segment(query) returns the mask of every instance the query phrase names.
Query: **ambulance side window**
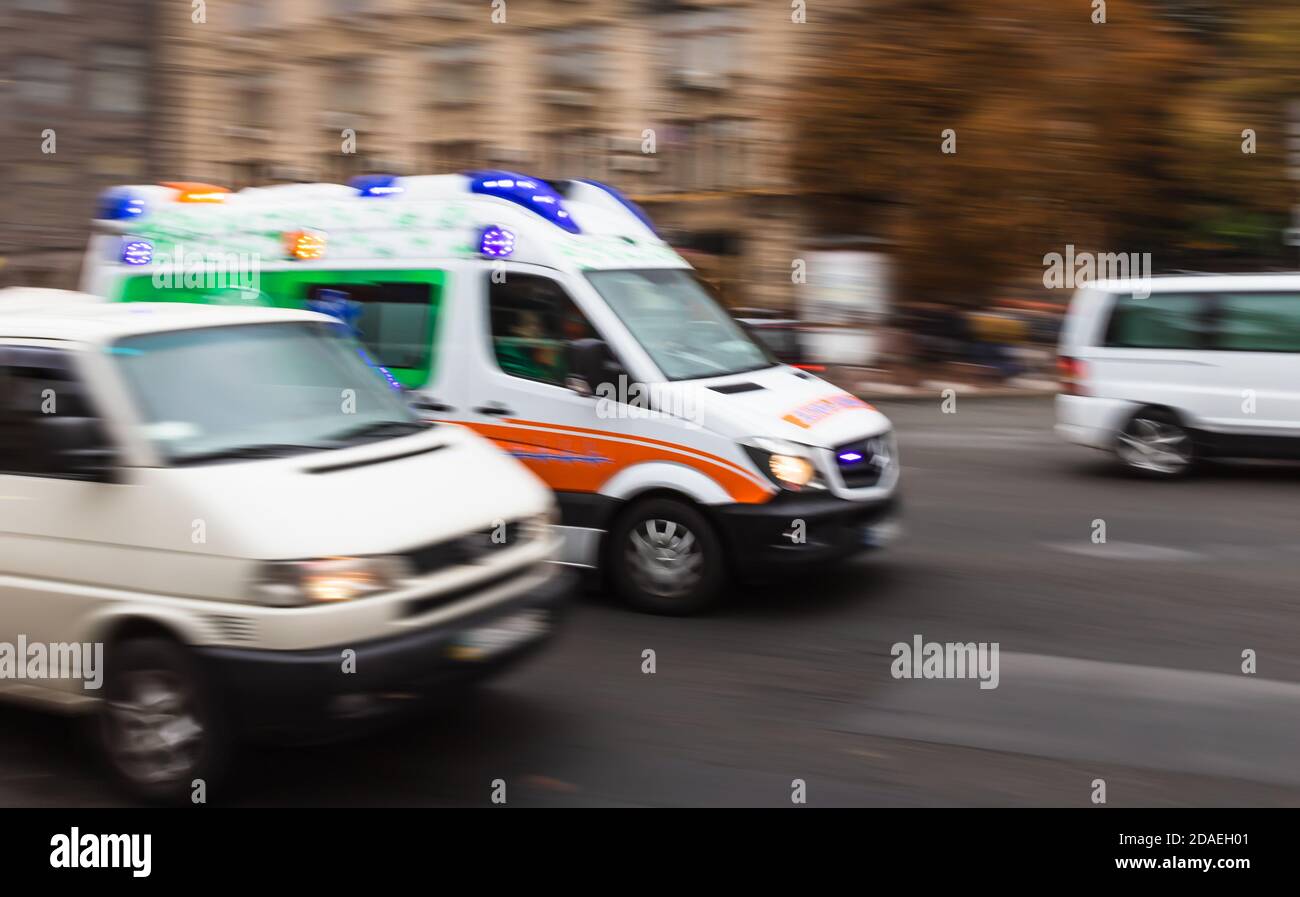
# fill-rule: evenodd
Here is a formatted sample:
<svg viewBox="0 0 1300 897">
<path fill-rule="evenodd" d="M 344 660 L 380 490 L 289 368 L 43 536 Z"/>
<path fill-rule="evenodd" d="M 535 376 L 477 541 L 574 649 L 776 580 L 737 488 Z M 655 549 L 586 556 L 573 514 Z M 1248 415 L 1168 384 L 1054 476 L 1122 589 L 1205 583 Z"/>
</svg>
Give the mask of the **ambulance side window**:
<svg viewBox="0 0 1300 897">
<path fill-rule="evenodd" d="M 386 367 L 412 370 L 427 369 L 430 363 L 431 331 L 433 317 L 434 287 L 427 283 L 378 281 L 369 283 L 311 284 L 306 289 L 306 307 L 343 319 L 379 364 Z"/>
<path fill-rule="evenodd" d="M 503 282 L 488 281 L 489 312 L 493 351 L 501 371 L 516 377 L 563 386 L 567 375 L 566 343 L 572 340 L 593 337 L 598 335 L 561 286 L 550 278 L 510 272 Z"/>
</svg>

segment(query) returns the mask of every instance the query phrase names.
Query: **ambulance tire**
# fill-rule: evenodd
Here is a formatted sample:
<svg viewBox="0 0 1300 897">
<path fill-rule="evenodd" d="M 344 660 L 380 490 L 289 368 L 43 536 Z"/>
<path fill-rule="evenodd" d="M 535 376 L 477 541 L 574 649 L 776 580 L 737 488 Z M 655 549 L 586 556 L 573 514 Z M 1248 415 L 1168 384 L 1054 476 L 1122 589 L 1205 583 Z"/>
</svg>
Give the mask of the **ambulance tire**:
<svg viewBox="0 0 1300 897">
<path fill-rule="evenodd" d="M 702 612 L 715 604 L 719 598 L 724 584 L 725 563 L 720 539 L 705 515 L 686 502 L 670 498 L 651 497 L 634 503 L 619 515 L 611 529 L 607 553 L 607 568 L 613 585 L 620 597 L 637 610 L 662 615 L 686 616 Z"/>
</svg>

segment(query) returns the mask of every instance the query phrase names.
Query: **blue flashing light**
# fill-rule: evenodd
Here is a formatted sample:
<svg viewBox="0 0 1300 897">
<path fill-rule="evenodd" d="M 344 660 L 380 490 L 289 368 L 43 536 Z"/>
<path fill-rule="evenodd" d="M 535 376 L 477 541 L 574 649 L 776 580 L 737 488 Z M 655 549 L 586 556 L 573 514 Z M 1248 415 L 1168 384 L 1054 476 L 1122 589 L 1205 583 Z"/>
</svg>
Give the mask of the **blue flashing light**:
<svg viewBox="0 0 1300 897">
<path fill-rule="evenodd" d="M 307 310 L 327 315 L 338 320 L 342 326 L 343 332 L 354 337 L 361 336 L 358 324 L 363 307 L 361 302 L 352 299 L 350 294 L 343 290 L 321 289 L 316 295 L 308 299 L 306 303 Z"/>
<path fill-rule="evenodd" d="M 137 218 L 145 213 L 145 205 L 142 199 L 129 191 L 121 188 L 113 188 L 102 193 L 99 198 L 96 214 L 96 220 L 129 220 Z"/>
<path fill-rule="evenodd" d="M 850 451 L 839 453 L 838 458 L 842 463 L 850 464 L 859 462 L 863 460 L 863 456 L 861 453 Z"/>
<path fill-rule="evenodd" d="M 579 183 L 584 183 L 602 190 L 607 193 L 631 212 L 655 235 L 659 236 L 657 229 L 647 214 L 640 206 L 629 199 L 615 188 L 601 182 L 585 179 L 579 179 Z"/>
<path fill-rule="evenodd" d="M 511 255 L 515 249 L 516 239 L 513 232 L 495 225 L 490 225 L 482 231 L 479 241 L 479 251 L 482 255 L 492 258 L 505 258 Z"/>
<path fill-rule="evenodd" d="M 121 261 L 127 265 L 136 266 L 142 266 L 150 264 L 153 259 L 153 244 L 145 240 L 129 240 L 123 243 L 121 254 Z"/>
<path fill-rule="evenodd" d="M 393 195 L 402 193 L 404 189 L 396 175 L 387 174 L 357 176 L 350 180 L 349 185 L 358 191 L 360 195 L 368 197 L 377 197 Z"/>
<path fill-rule="evenodd" d="M 582 232 L 565 207 L 562 198 L 549 184 L 536 178 L 512 172 L 491 170 L 468 172 L 467 176 L 471 178 L 470 192 L 501 198 L 519 204 L 572 234 Z"/>
</svg>

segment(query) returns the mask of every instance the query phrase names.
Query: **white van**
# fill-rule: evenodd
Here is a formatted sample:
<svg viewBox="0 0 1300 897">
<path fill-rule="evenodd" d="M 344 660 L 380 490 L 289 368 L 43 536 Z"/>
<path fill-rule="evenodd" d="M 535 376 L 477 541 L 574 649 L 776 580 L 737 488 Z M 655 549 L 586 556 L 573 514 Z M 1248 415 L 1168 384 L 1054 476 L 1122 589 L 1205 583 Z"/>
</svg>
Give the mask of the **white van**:
<svg viewBox="0 0 1300 897">
<path fill-rule="evenodd" d="M 1057 431 L 1069 441 L 1114 452 L 1132 470 L 1162 478 L 1185 474 L 1199 458 L 1300 458 L 1300 275 L 1175 277 L 1095 283 L 1075 293 L 1062 333 L 1059 361 L 1064 389 L 1057 399 Z"/>
<path fill-rule="evenodd" d="M 421 394 L 429 416 L 470 426 L 520 459 L 558 494 L 566 564 L 604 568 L 619 592 L 637 607 L 663 613 L 689 613 L 708 605 L 731 575 L 754 576 L 787 564 L 825 564 L 892 538 L 899 467 L 890 421 L 868 404 L 811 374 L 777 362 L 710 297 L 687 262 L 664 242 L 642 211 L 609 186 L 587 181 L 548 182 L 506 171 L 450 175 L 360 178 L 352 184 L 286 185 L 231 193 L 203 184 L 121 187 L 104 195 L 85 266 L 84 289 L 120 301 L 153 300 L 264 304 L 321 309 L 344 319 L 393 380 Z"/>
<path fill-rule="evenodd" d="M 466 428 L 424 421 L 370 365 L 333 319 L 310 312 L 172 304 L 117 305 L 83 295 L 37 290 L 0 290 L 0 696 L 96 718 L 112 769 L 141 795 L 159 799 L 184 798 L 197 777 L 212 784 L 234 737 L 311 737 L 340 722 L 380 715 L 520 657 L 550 632 L 572 575 L 555 565 L 554 498 L 536 476 Z"/>
</svg>

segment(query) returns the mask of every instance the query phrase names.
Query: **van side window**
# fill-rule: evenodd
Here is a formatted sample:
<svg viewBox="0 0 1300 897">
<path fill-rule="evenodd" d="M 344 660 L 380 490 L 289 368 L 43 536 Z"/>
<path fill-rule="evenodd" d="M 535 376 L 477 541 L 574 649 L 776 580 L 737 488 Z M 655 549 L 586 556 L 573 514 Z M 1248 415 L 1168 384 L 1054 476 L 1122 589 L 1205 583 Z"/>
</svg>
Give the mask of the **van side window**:
<svg viewBox="0 0 1300 897">
<path fill-rule="evenodd" d="M 43 347 L 0 345 L 0 474 L 60 477 L 77 475 L 64 464 L 57 437 L 61 426 L 97 426 L 68 352 Z"/>
<path fill-rule="evenodd" d="M 513 376 L 563 386 L 567 375 L 566 343 L 571 340 L 596 337 L 597 333 L 559 284 L 547 277 L 512 273 L 500 284 L 489 279 L 488 291 L 490 323 L 494 355 L 502 371 Z"/>
<path fill-rule="evenodd" d="M 1300 352 L 1300 293 L 1272 293 L 1242 294 L 1221 294 L 1218 298 L 1216 313 L 1217 348 L 1228 351 Z"/>
<path fill-rule="evenodd" d="M 1209 334 L 1209 298 L 1204 294 L 1155 294 L 1147 297 L 1121 295 L 1117 297 L 1107 330 L 1105 346 L 1121 348 L 1172 349 L 1211 349 Z"/>
</svg>

